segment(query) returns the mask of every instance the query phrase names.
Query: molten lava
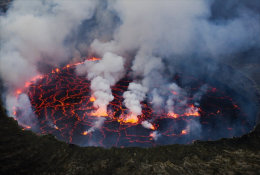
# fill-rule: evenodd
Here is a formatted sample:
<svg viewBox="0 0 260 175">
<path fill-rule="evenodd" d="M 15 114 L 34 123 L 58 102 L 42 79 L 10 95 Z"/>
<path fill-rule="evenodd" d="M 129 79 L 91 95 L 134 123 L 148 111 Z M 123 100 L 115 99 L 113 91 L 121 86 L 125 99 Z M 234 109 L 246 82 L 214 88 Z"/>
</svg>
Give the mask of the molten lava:
<svg viewBox="0 0 260 175">
<path fill-rule="evenodd" d="M 93 57 L 86 59 L 89 61 L 96 61 L 101 60 L 101 58 Z"/>
<path fill-rule="evenodd" d="M 118 122 L 123 123 L 127 123 L 138 124 L 139 119 L 138 119 L 137 115 L 133 114 L 129 114 L 127 115 L 123 115 L 119 117 Z"/>
<path fill-rule="evenodd" d="M 95 110 L 89 114 L 89 115 L 97 117 L 104 117 L 108 116 L 108 114 L 106 110 L 107 109 L 101 108 L 97 108 L 99 109 Z M 90 97 L 90 101 L 91 103 L 91 99 Z"/>
<path fill-rule="evenodd" d="M 234 129 L 228 129 L 233 128 L 231 115 L 232 116 L 246 118 L 245 114 L 240 114 L 240 109 L 232 99 L 225 93 L 214 87 L 209 86 L 208 90 L 202 99 L 200 107 L 195 107 L 192 97 L 188 98 L 186 106 L 181 106 L 169 112 L 162 108 L 159 112 L 153 110 L 151 103 L 148 99 L 142 102 L 142 115 L 136 115 L 129 112 L 124 105 L 123 93 L 126 91 L 131 79 L 127 77 L 124 78 L 111 88 L 114 100 L 110 102 L 106 109 L 100 108 L 96 109 L 93 105 L 96 99 L 91 93 L 90 86 L 90 81 L 83 76 L 76 75 L 75 71 L 75 67 L 81 63 L 77 63 L 60 68 L 57 68 L 48 74 L 35 77 L 22 88 L 15 91 L 18 99 L 22 93 L 28 94 L 35 116 L 35 123 L 31 123 L 29 126 L 22 122 L 25 117 L 18 108 L 14 108 L 13 114 L 19 122 L 21 126 L 27 129 L 32 129 L 38 133 L 45 134 L 50 133 L 56 136 L 58 139 L 83 146 L 102 146 L 106 147 L 117 146 L 150 146 L 177 143 L 190 143 L 195 139 L 215 139 L 212 135 L 222 129 L 229 136 L 233 136 Z M 191 94 L 196 92 L 203 83 L 198 82 L 191 85 Z M 97 61 L 101 59 L 94 57 L 86 60 L 91 61 Z M 174 91 L 170 91 L 174 96 L 179 94 Z M 242 133 L 244 128 L 240 128 Z"/>
</svg>

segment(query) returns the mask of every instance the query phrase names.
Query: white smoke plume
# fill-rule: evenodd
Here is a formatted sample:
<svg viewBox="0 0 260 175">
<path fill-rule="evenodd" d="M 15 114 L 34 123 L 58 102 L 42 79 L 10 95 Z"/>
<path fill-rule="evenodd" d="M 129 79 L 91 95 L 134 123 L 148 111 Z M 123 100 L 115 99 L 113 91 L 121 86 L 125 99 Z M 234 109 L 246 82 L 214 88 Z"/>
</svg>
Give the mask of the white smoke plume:
<svg viewBox="0 0 260 175">
<path fill-rule="evenodd" d="M 199 102 L 204 94 L 206 93 L 208 89 L 208 85 L 205 85 L 201 86 L 198 92 L 194 94 L 192 99 L 193 99 L 195 105 L 198 106 L 199 106 Z"/>
<path fill-rule="evenodd" d="M 144 87 L 140 84 L 133 82 L 129 84 L 128 89 L 123 95 L 124 99 L 124 103 L 126 107 L 130 110 L 131 113 L 135 115 L 139 115 L 142 114 L 142 107 L 140 103 L 144 100 L 146 96 L 146 91 L 147 93 L 148 89 Z"/>
<path fill-rule="evenodd" d="M 148 121 L 144 121 L 140 124 L 145 128 L 154 130 L 154 126 Z"/>
<path fill-rule="evenodd" d="M 124 60 L 122 57 L 108 52 L 104 54 L 103 58 L 99 61 L 95 62 L 89 61 L 87 59 L 83 65 L 79 65 L 77 68 L 77 72 L 82 75 L 82 74 L 87 73 L 87 78 L 92 81 L 91 82 L 91 86 L 92 94 L 95 98 L 94 105 L 94 107 L 99 108 L 96 110 L 101 111 L 106 114 L 107 112 L 107 106 L 114 98 L 111 91 L 111 86 L 113 86 L 118 80 L 124 76 Z"/>
<path fill-rule="evenodd" d="M 192 137 L 196 136 L 197 139 L 201 136 L 202 132 L 201 134 L 202 128 L 200 127 L 202 127 L 199 121 L 195 119 L 193 119 L 188 122 L 187 123 L 185 130 L 189 135 L 190 136 L 194 136 Z"/>
<path fill-rule="evenodd" d="M 19 124 L 25 127 L 31 126 L 37 124 L 37 121 L 32 109 L 31 103 L 27 94 L 22 93 L 22 94 L 19 95 L 19 98 L 14 97 L 16 96 L 8 95 L 6 105 L 7 103 L 7 109 L 9 112 L 9 116 L 13 116 L 13 113 L 10 112 L 19 112 L 21 117 L 19 117 L 17 121 L 18 121 Z M 38 128 L 34 128 L 32 129 L 36 129 Z"/>
<path fill-rule="evenodd" d="M 156 141 L 161 135 L 158 131 L 153 131 L 150 135 L 151 138 L 152 136 L 152 139 Z"/>
<path fill-rule="evenodd" d="M 103 109 L 107 107 L 108 103 L 114 99 L 114 98 L 111 91 L 110 86 L 110 82 L 106 79 L 103 78 L 99 76 L 98 76 L 93 79 L 92 79 L 91 83 L 91 87 L 92 93 L 95 98 L 94 105 L 97 108 L 101 108 Z"/>
<path fill-rule="evenodd" d="M 139 51 L 134 60 L 132 66 L 133 76 L 137 77 L 141 77 L 141 83 L 134 83 L 134 82 L 129 84 L 128 91 L 125 92 L 123 96 L 125 98 L 124 102 L 126 107 L 135 115 L 140 115 L 142 110 L 141 105 L 140 103 L 145 99 L 146 95 L 150 89 L 158 88 L 163 84 L 165 83 L 163 78 L 162 73 L 164 69 L 164 66 L 161 59 L 153 56 L 151 55 L 146 55 L 144 50 L 140 51 Z"/>
<path fill-rule="evenodd" d="M 100 129 L 103 125 L 103 124 L 106 119 L 107 118 L 102 117 L 98 117 L 98 118 L 95 122 L 93 126 L 86 131 L 86 135 L 87 134 L 94 132 L 96 129 Z"/>
<path fill-rule="evenodd" d="M 187 96 L 186 92 L 182 89 L 176 84 L 175 83 L 171 83 L 168 87 L 170 92 L 171 92 L 171 96 L 170 94 L 167 100 L 166 105 L 168 112 L 174 112 L 174 106 L 182 106 L 186 105 L 187 101 Z"/>
<path fill-rule="evenodd" d="M 152 103 L 154 107 L 155 108 L 160 109 L 160 108 L 162 105 L 164 100 L 163 97 L 161 97 L 158 93 L 158 89 L 153 89 L 152 94 Z"/>
</svg>

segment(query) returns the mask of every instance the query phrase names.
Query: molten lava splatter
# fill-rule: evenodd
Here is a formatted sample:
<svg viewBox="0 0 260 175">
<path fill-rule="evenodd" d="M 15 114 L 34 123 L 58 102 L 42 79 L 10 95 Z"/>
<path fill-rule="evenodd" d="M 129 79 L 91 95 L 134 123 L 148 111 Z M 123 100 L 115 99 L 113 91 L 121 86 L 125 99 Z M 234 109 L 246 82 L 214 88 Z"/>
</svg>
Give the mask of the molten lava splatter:
<svg viewBox="0 0 260 175">
<path fill-rule="evenodd" d="M 181 135 L 186 135 L 188 133 L 186 129 L 185 129 L 181 131 Z"/>
<path fill-rule="evenodd" d="M 121 123 L 127 123 L 138 124 L 139 119 L 138 119 L 137 115 L 133 114 L 126 114 L 128 115 L 123 115 L 119 117 L 118 122 Z"/>
</svg>

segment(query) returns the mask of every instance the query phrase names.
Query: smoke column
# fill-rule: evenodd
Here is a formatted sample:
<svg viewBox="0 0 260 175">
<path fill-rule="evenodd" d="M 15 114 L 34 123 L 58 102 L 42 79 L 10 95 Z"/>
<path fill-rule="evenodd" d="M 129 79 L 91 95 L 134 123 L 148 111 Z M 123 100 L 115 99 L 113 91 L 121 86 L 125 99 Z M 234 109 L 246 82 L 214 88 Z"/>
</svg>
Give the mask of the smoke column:
<svg viewBox="0 0 260 175">
<path fill-rule="evenodd" d="M 95 98 L 94 102 L 94 106 L 99 109 L 92 115 L 103 116 L 107 116 L 107 106 L 114 98 L 111 91 L 111 86 L 113 86 L 118 80 L 124 76 L 124 59 L 121 57 L 111 53 L 106 53 L 100 61 L 96 62 L 97 63 L 93 62 L 85 61 L 84 65 L 79 65 L 77 68 L 77 72 L 82 75 L 86 70 L 87 72 L 87 78 L 92 81 L 91 82 L 91 88 L 94 99 Z"/>
</svg>

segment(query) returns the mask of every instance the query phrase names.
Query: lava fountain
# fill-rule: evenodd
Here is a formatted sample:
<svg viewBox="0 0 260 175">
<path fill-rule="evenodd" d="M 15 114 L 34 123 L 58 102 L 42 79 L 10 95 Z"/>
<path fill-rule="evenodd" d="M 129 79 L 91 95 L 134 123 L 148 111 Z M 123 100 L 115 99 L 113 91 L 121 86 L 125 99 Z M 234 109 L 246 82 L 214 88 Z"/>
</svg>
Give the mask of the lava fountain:
<svg viewBox="0 0 260 175">
<path fill-rule="evenodd" d="M 53 69 L 50 73 L 33 78 L 30 82 L 27 82 L 23 88 L 17 89 L 16 94 L 17 99 L 21 98 L 22 94 L 28 94 L 32 108 L 32 112 L 34 120 L 30 124 L 23 122 L 24 114 L 19 107 L 14 107 L 13 114 L 21 126 L 25 129 L 30 129 L 39 134 L 53 134 L 57 139 L 82 146 L 123 147 L 133 146 L 146 147 L 178 143 L 184 144 L 191 143 L 195 140 L 214 140 L 227 137 L 239 136 L 250 131 L 254 125 L 249 119 L 247 111 L 240 107 L 240 101 L 237 97 L 237 94 L 230 88 L 221 83 L 216 84 L 203 81 L 195 77 L 182 74 L 177 74 L 172 78 L 172 82 L 174 82 L 189 92 L 187 97 L 183 97 L 187 102 L 183 105 L 177 106 L 171 112 L 164 109 L 153 109 L 151 101 L 147 98 L 141 102 L 142 108 L 142 114 L 137 116 L 129 113 L 123 102 L 123 94 L 127 89 L 130 82 L 132 82 L 131 76 L 125 76 L 111 88 L 114 99 L 107 107 L 107 112 L 97 111 L 93 105 L 95 97 L 91 96 L 90 81 L 84 76 L 80 76 L 75 73 L 76 66 L 83 63 L 79 63 L 59 68 Z M 194 99 L 194 95 L 207 83 L 205 91 L 198 102 Z M 171 94 L 175 96 L 182 96 L 177 92 L 171 90 Z M 98 61 L 100 58 L 92 58 L 88 61 Z M 183 83 L 183 80 L 190 83 Z"/>
</svg>

